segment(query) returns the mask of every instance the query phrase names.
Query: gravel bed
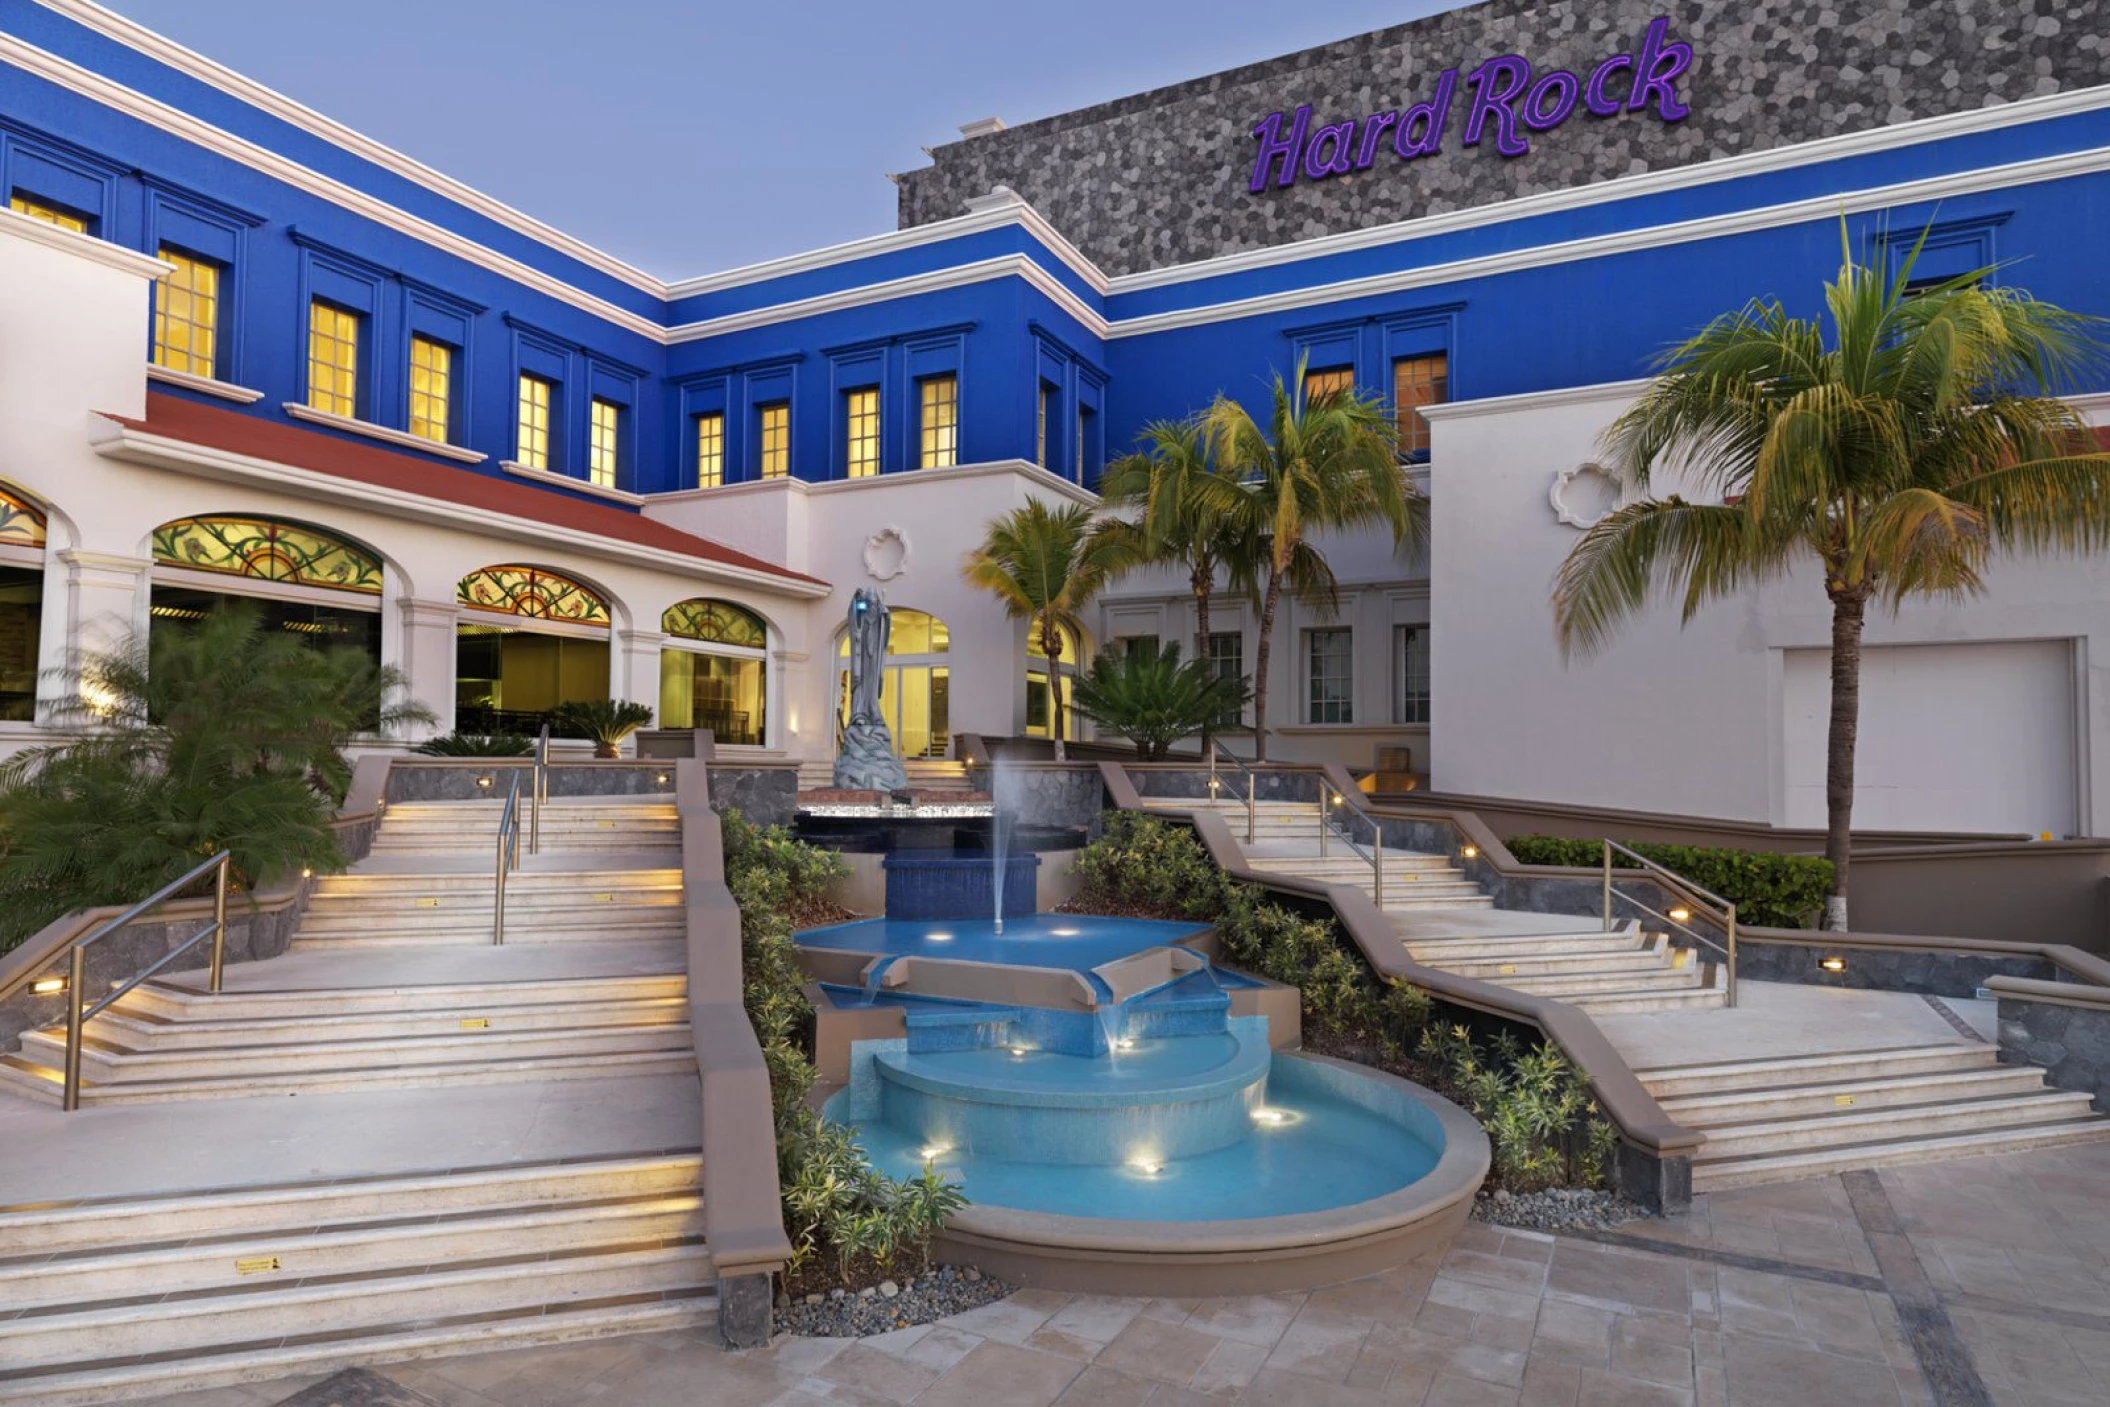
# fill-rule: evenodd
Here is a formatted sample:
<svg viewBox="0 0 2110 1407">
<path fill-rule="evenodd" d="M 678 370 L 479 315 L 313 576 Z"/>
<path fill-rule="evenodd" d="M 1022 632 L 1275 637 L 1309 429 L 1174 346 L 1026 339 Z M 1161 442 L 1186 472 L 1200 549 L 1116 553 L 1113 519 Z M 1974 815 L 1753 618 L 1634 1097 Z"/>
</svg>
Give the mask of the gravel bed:
<svg viewBox="0 0 2110 1407">
<path fill-rule="evenodd" d="M 825 1337 L 861 1337 L 920 1325 L 1003 1298 L 1016 1288 L 972 1268 L 941 1266 L 915 1278 L 897 1282 L 891 1279 L 856 1291 L 834 1290 L 825 1295 L 811 1294 L 775 1309 L 775 1333 Z"/>
<path fill-rule="evenodd" d="M 1611 1192 L 1585 1189 L 1551 1189 L 1527 1194 L 1513 1194 L 1506 1190 L 1483 1191 L 1476 1199 L 1472 1212 L 1472 1219 L 1497 1226 L 1545 1231 L 1582 1228 L 1602 1231 L 1650 1214 L 1646 1209 Z"/>
</svg>

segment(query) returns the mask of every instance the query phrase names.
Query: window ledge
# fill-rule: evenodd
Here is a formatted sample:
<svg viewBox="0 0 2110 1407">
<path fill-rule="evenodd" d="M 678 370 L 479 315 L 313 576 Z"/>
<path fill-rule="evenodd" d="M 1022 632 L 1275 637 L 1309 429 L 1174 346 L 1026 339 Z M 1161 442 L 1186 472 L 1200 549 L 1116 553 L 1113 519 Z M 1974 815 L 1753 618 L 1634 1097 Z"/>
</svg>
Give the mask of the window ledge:
<svg viewBox="0 0 2110 1407">
<path fill-rule="evenodd" d="M 148 379 L 241 404 L 250 404 L 262 399 L 265 393 L 259 390 L 150 363 L 147 367 Z"/>
<path fill-rule="evenodd" d="M 1281 725 L 1271 725 L 1271 730 L 1287 734 L 1331 734 L 1389 732 L 1427 732 L 1430 725 L 1425 723 L 1411 724 L 1407 723 L 1375 722 L 1371 723 L 1300 723 Z"/>
<path fill-rule="evenodd" d="M 631 506 L 640 506 L 647 501 L 645 496 L 621 490 L 595 485 L 588 481 L 552 471 L 532 468 L 510 460 L 501 460 L 498 467 L 505 473 L 537 482 L 607 499 Z"/>
<path fill-rule="evenodd" d="M 399 430 L 358 419 L 318 410 L 304 404 L 288 402 L 283 404 L 284 412 L 292 418 L 381 441 L 389 444 L 467 464 L 481 464 L 489 458 L 487 454 L 455 445 L 437 442 Z"/>
</svg>

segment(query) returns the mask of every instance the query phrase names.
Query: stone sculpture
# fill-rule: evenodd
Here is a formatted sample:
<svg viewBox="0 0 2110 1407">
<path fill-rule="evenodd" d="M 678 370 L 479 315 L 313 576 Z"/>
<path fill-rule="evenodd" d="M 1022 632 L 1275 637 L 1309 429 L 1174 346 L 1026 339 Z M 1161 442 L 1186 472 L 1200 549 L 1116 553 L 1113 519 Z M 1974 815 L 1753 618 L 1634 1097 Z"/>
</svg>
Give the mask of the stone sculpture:
<svg viewBox="0 0 2110 1407">
<path fill-rule="evenodd" d="M 847 790 L 870 790 L 891 793 L 906 790 L 909 780 L 897 754 L 881 706 L 884 664 L 890 636 L 890 612 L 879 594 L 862 586 L 853 595 L 848 614 L 850 657 L 850 716 L 843 730 L 834 769 L 834 786 Z"/>
</svg>

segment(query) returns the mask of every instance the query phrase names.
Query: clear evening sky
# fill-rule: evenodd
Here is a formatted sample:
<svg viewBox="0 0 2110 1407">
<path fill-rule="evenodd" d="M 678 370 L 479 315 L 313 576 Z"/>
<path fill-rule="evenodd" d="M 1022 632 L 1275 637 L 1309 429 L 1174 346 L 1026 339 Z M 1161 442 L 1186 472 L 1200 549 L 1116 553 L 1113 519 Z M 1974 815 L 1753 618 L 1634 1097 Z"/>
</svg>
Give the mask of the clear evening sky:
<svg viewBox="0 0 2110 1407">
<path fill-rule="evenodd" d="M 327 5 L 307 0 L 102 0 L 113 9 L 418 159 L 661 276 L 695 275 L 894 229 L 894 189 L 884 175 L 926 164 L 921 148 L 954 139 L 959 124 L 995 114 L 1015 124 L 1457 7 L 1457 0 L 1075 0 L 1029 5 L 1013 0 L 748 0 L 367 0 Z"/>
</svg>

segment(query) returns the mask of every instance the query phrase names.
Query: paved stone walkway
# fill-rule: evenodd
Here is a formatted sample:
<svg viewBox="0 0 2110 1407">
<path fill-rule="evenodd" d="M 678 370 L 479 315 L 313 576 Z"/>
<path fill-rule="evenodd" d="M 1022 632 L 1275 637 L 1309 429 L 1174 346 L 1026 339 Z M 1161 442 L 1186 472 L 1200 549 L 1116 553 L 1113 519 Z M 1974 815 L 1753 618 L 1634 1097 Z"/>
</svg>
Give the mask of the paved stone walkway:
<svg viewBox="0 0 2110 1407">
<path fill-rule="evenodd" d="M 270 1384 L 164 1399 L 159 1407 L 492 1407 L 504 1407 L 915 1403 L 917 1407 L 1173 1407 L 1231 1402 L 1346 1407 L 1386 1404 L 1727 1404 L 1731 1407 L 1871 1407 L 1884 1403 L 2100 1404 L 2110 1400 L 2110 1146 L 2096 1145 L 1721 1192 L 1699 1199 L 1689 1216 L 1592 1237 L 1468 1229 L 1441 1261 L 1308 1294 L 1191 1302 L 1025 1292 L 934 1325 L 861 1341 L 786 1339 L 763 1351 L 727 1355 L 701 1334 L 619 1339 L 357 1370 L 330 1380 Z"/>
</svg>

